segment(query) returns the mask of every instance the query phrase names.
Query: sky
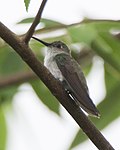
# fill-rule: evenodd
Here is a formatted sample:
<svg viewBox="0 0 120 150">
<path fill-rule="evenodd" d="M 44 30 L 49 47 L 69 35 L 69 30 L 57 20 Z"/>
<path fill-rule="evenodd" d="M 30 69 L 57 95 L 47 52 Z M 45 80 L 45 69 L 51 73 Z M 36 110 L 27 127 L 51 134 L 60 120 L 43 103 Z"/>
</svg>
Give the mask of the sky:
<svg viewBox="0 0 120 150">
<path fill-rule="evenodd" d="M 58 117 L 39 101 L 37 97 L 34 93 L 32 89 L 28 84 L 25 84 L 20 87 L 17 95 L 15 95 L 12 107 L 13 108 L 11 112 L 7 112 L 6 115 L 7 123 L 9 124 L 8 129 L 7 150 L 49 150 L 64 150 L 68 147 L 75 135 L 79 128 L 69 114 L 68 114 L 61 105 L 61 112 L 62 118 Z M 78 22 L 84 17 L 94 18 L 101 19 L 113 19 L 117 20 L 120 19 L 120 10 L 119 8 L 120 4 L 120 0 L 57 0 L 48 0 L 48 2 L 43 13 L 43 17 L 57 20 L 68 24 Z M 27 30 L 28 26 L 24 26 L 16 25 L 16 21 L 17 22 L 26 17 L 30 17 L 36 14 L 40 4 L 40 0 L 31 0 L 30 6 L 28 12 L 26 12 L 23 0 L 1 0 L 0 7 L 0 20 L 8 27 L 13 31 L 17 33 L 23 33 Z M 90 95 L 94 100 L 96 105 L 105 95 L 105 87 L 103 78 L 104 72 L 102 69 L 103 62 L 100 59 L 93 68 L 91 73 L 87 78 L 88 86 L 90 90 Z M 119 138 L 120 140 L 120 128 L 119 130 L 120 122 L 120 118 L 119 118 L 102 131 L 104 135 L 113 146 L 116 150 L 120 149 Z M 97 148 L 93 145 L 91 141 L 88 141 L 79 146 L 73 149 L 76 150 L 82 149 L 86 150 L 97 150 Z M 95 80 L 96 73 L 99 77 Z M 97 91 L 93 92 L 95 88 Z M 102 68 L 100 69 L 96 68 Z"/>
</svg>

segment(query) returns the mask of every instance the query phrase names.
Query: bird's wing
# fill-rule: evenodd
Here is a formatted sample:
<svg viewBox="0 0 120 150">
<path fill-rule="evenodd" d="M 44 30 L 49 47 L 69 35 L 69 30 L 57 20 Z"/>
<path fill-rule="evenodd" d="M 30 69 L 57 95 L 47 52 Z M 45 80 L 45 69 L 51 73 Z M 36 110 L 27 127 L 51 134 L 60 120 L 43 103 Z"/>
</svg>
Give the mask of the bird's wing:
<svg viewBox="0 0 120 150">
<path fill-rule="evenodd" d="M 79 104 L 84 110 L 90 114 L 97 116 L 99 115 L 99 113 L 97 109 L 90 98 L 88 93 L 88 89 L 87 87 L 85 78 L 79 66 L 75 60 L 67 54 L 62 54 L 64 53 L 60 54 L 59 54 L 54 57 L 56 58 L 54 58 L 57 64 L 57 65 L 61 72 L 64 78 L 71 90 L 73 94 L 73 97 L 77 100 Z"/>
</svg>

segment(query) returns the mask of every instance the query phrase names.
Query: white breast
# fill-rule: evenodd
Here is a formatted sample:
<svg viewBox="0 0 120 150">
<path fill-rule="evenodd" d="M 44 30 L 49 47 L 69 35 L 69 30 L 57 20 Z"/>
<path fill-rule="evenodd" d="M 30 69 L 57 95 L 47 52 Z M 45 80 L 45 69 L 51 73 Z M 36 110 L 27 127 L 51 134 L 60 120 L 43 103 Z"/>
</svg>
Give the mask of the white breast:
<svg viewBox="0 0 120 150">
<path fill-rule="evenodd" d="M 59 69 L 56 63 L 53 59 L 56 54 L 51 53 L 51 50 L 48 50 L 44 60 L 44 64 L 51 73 L 55 78 L 61 80 L 59 81 L 63 81 L 63 77 L 60 70 Z"/>
</svg>

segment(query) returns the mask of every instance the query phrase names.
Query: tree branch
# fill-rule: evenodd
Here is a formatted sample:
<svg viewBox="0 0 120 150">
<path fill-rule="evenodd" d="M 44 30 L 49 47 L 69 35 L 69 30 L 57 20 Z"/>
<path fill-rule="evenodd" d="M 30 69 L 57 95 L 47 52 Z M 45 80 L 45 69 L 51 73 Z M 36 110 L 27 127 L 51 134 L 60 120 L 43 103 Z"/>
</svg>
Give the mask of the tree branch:
<svg viewBox="0 0 120 150">
<path fill-rule="evenodd" d="M 41 5 L 40 6 L 40 7 L 36 16 L 31 26 L 28 31 L 25 35 L 24 40 L 26 44 L 28 43 L 33 34 L 36 27 L 40 21 L 43 10 L 47 1 L 48 0 L 43 0 Z"/>
<path fill-rule="evenodd" d="M 6 77 L 4 77 L 0 76 L 0 89 L 6 88 L 6 87 L 20 84 L 26 82 L 30 81 L 28 80 L 33 80 L 38 78 L 34 72 L 30 71 L 25 71 L 27 72 L 21 72 L 10 75 Z M 79 54 L 75 54 L 74 57 L 74 58 L 81 66 L 85 66 L 89 64 L 94 55 L 91 50 L 84 48 L 83 48 L 81 52 Z"/>
<path fill-rule="evenodd" d="M 8 77 L 0 78 L 0 89 L 10 86 L 23 83 L 28 81 L 32 79 L 37 79 L 38 78 L 35 74 L 34 72 L 30 71 L 28 72 L 23 72 L 12 75 Z"/>
<path fill-rule="evenodd" d="M 67 29 L 67 28 L 80 25 L 85 24 L 93 23 L 97 22 L 95 23 L 106 22 L 119 23 L 120 21 L 120 20 L 104 20 L 90 19 L 85 19 L 81 21 L 76 23 L 68 24 L 69 25 L 63 24 L 58 25 L 51 27 L 53 26 L 49 27 L 48 27 L 36 30 L 35 33 L 36 34 L 37 34 L 40 33 L 38 34 L 43 33 L 50 32 L 63 29 Z"/>
<path fill-rule="evenodd" d="M 52 93 L 59 101 L 63 106 L 69 113 L 74 119 L 81 128 L 96 146 L 99 150 L 114 150 L 114 149 L 110 144 L 104 137 L 100 132 L 92 123 L 88 118 L 76 104 L 72 101 L 63 88 L 60 82 L 56 80 L 48 70 L 43 65 L 36 57 L 34 54 L 25 42 L 15 34 L 12 32 L 5 26 L 0 22 L 0 37 L 8 43 L 21 57 L 28 65 L 38 76 L 50 90 Z"/>
</svg>

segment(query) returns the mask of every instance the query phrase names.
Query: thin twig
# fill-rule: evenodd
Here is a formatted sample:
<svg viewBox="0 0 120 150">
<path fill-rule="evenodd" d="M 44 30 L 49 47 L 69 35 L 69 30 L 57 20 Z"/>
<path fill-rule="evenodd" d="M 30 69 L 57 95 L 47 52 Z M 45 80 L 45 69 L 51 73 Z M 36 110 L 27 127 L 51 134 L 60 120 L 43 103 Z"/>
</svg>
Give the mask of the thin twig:
<svg viewBox="0 0 120 150">
<path fill-rule="evenodd" d="M 120 23 L 120 20 L 104 20 L 90 19 L 85 19 L 81 21 L 76 23 L 68 24 L 69 25 L 65 24 L 62 24 L 54 26 L 49 27 L 36 30 L 34 33 L 37 34 L 43 33 L 50 32 L 63 29 L 68 29 L 69 27 L 76 26 L 89 23 L 96 23 L 94 22 L 98 23 L 102 22 L 106 23 L 109 22 L 116 23 Z"/>
<path fill-rule="evenodd" d="M 119 40 L 120 40 L 120 33 L 118 33 L 116 34 L 112 35 Z"/>
<path fill-rule="evenodd" d="M 9 86 L 16 85 L 17 83 L 17 85 L 22 83 L 27 82 L 30 80 L 37 79 L 38 78 L 34 72 L 28 71 L 30 72 L 23 72 L 12 75 L 8 77 L 0 78 L 0 89 L 2 89 Z"/>
<path fill-rule="evenodd" d="M 21 41 L 21 39 L 8 29 L 4 24 L 0 23 L 0 37 L 6 41 L 21 57 L 38 76 L 50 90 L 52 93 L 59 101 L 74 119 L 81 128 L 96 146 L 99 150 L 114 150 L 114 149 L 111 145 L 100 132 L 92 123 L 88 118 L 76 104 L 72 101 L 63 88 L 62 84 L 52 76 L 52 75 L 43 65 L 36 57 L 32 51 L 24 41 Z"/>
<path fill-rule="evenodd" d="M 27 44 L 30 40 L 30 39 L 32 36 L 36 27 L 40 21 L 42 14 L 44 8 L 47 1 L 48 0 L 43 0 L 41 5 L 35 18 L 31 26 L 26 34 L 24 38 L 24 42 Z"/>
<path fill-rule="evenodd" d="M 97 23 L 101 22 L 105 22 L 103 23 L 109 22 L 116 23 L 120 23 L 120 20 L 99 20 L 95 19 L 97 20 L 93 19 L 86 19 L 82 20 L 82 21 L 70 24 L 66 25 L 68 24 L 62 24 L 53 26 L 40 29 L 35 30 L 34 33 L 35 34 L 40 34 L 54 31 L 58 30 L 67 29 L 74 26 L 78 26 L 83 24 L 92 23 L 99 22 Z M 20 37 L 25 37 L 26 35 L 27 34 L 24 34 L 20 35 Z"/>
</svg>

